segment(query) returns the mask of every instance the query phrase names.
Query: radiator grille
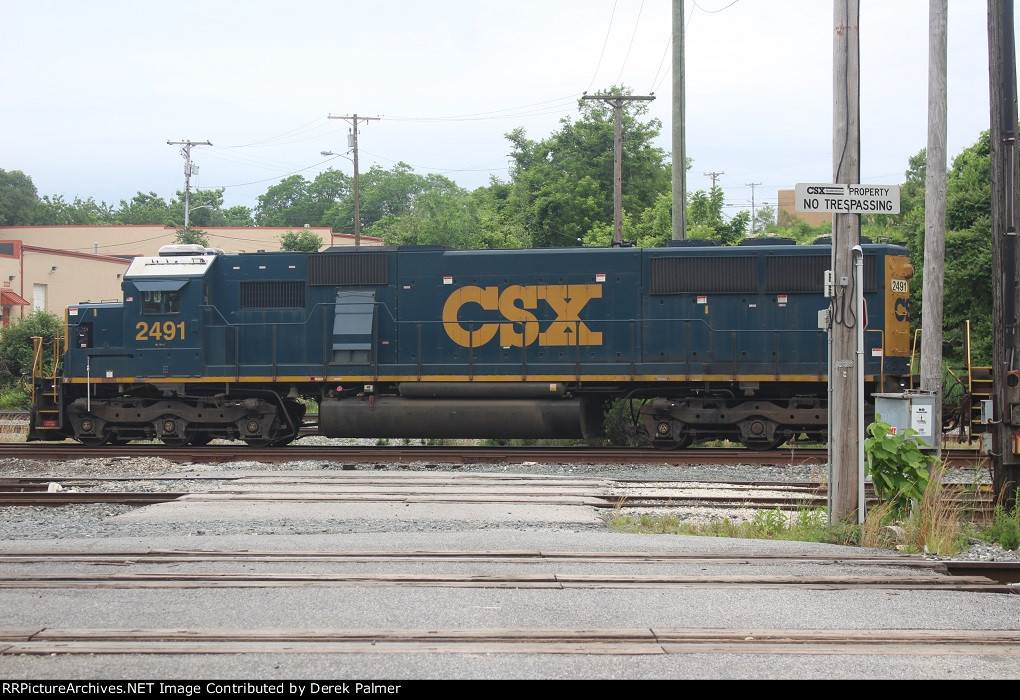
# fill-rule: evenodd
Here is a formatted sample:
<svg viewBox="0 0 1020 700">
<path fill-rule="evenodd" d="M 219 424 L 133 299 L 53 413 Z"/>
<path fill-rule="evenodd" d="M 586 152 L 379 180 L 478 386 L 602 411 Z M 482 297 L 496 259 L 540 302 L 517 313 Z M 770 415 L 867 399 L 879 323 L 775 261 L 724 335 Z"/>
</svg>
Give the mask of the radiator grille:
<svg viewBox="0 0 1020 700">
<path fill-rule="evenodd" d="M 731 292 L 736 293 L 758 293 L 758 272 L 757 257 L 746 256 L 719 258 L 687 257 L 658 258 L 650 260 L 650 294 L 709 293 Z"/>
<path fill-rule="evenodd" d="M 308 282 L 312 285 L 388 285 L 388 256 L 384 253 L 341 253 L 313 255 L 308 257 Z"/>
<path fill-rule="evenodd" d="M 771 256 L 766 259 L 766 269 L 765 292 L 821 292 L 824 284 L 824 272 L 832 267 L 830 256 Z M 866 292 L 876 291 L 875 268 L 875 258 L 871 256 L 864 259 L 864 287 Z"/>
</svg>

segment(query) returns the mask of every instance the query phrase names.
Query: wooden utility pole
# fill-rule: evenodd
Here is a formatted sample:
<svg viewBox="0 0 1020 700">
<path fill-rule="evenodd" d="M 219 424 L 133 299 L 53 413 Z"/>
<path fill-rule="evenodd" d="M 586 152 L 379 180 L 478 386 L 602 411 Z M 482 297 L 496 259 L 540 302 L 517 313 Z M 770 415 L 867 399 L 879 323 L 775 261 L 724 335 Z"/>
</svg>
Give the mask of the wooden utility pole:
<svg viewBox="0 0 1020 700">
<path fill-rule="evenodd" d="M 672 0 L 672 11 L 673 38 L 672 47 L 672 240 L 681 240 L 686 238 L 686 159 L 685 136 L 685 85 L 684 30 L 684 0 Z"/>
<path fill-rule="evenodd" d="M 712 190 L 714 190 L 716 186 L 717 180 L 726 172 L 716 171 L 707 172 L 702 174 L 705 176 L 711 178 L 712 182 Z"/>
<path fill-rule="evenodd" d="M 348 116 L 339 116 L 329 115 L 329 119 L 342 119 L 350 121 L 352 125 L 352 136 L 351 147 L 353 151 L 353 183 L 354 205 L 354 225 L 355 247 L 360 247 L 361 228 L 360 223 L 360 201 L 358 147 L 358 127 L 359 121 L 366 122 L 379 119 L 380 118 L 360 117 L 356 114 Z"/>
<path fill-rule="evenodd" d="M 920 389 L 934 393 L 932 437 L 937 453 L 941 453 L 942 431 L 941 427 L 943 311 L 943 296 L 946 219 L 947 79 L 947 0 L 929 0 L 929 46 L 928 133 L 926 155 L 925 230 L 923 277 Z"/>
<path fill-rule="evenodd" d="M 655 97 L 649 96 L 598 95 L 594 96 L 582 95 L 583 100 L 601 100 L 613 104 L 614 108 L 614 231 L 613 244 L 615 248 L 623 245 L 622 230 L 622 114 L 624 101 L 653 101 Z"/>
<path fill-rule="evenodd" d="M 751 198 L 752 208 L 751 231 L 751 236 L 756 235 L 755 220 L 756 215 L 755 200 L 755 188 L 763 183 L 751 183 L 746 183 L 746 186 L 750 187 L 752 196 Z"/>
<path fill-rule="evenodd" d="M 855 273 L 852 249 L 860 244 L 860 214 L 838 214 L 833 214 L 832 265 L 835 286 L 831 305 L 829 347 L 830 495 L 830 523 L 862 520 L 863 504 L 859 502 L 859 475 L 861 447 L 864 437 L 858 427 L 858 413 L 862 408 L 858 390 L 858 363 L 864 360 L 857 357 L 856 332 L 862 321 L 855 313 Z M 834 90 L 833 150 L 834 183 L 858 183 L 860 179 L 859 78 L 859 0 L 834 0 Z"/>
<path fill-rule="evenodd" d="M 1017 155 L 1017 126 L 1018 118 L 1013 1 L 1009 0 L 988 0 L 989 37 L 991 184 L 993 255 L 993 422 L 990 428 L 993 483 L 999 497 L 1007 508 L 1013 507 L 1020 478 L 1020 345 L 1017 332 L 1018 316 L 1017 271 L 1020 267 L 1018 256 L 1016 214 L 1020 201 L 1017 189 L 1020 172 Z"/>
<path fill-rule="evenodd" d="M 191 158 L 191 147 L 198 145 L 204 145 L 213 146 L 208 140 L 201 142 L 195 142 L 190 140 L 174 141 L 168 140 L 167 145 L 182 145 L 181 153 L 185 160 L 185 196 L 184 219 L 184 231 L 190 231 L 190 181 L 193 170 L 193 166 Z"/>
</svg>

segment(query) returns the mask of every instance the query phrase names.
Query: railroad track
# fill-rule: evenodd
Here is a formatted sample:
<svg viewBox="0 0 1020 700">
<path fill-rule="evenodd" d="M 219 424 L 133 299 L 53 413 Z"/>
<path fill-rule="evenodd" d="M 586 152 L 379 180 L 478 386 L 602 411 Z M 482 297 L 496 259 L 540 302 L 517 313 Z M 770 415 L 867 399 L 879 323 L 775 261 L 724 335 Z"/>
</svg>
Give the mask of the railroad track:
<svg viewBox="0 0 1020 700">
<path fill-rule="evenodd" d="M 0 506 L 61 506 L 73 504 L 114 503 L 136 506 L 172 501 L 185 497 L 191 502 L 226 499 L 265 502 L 272 500 L 340 503 L 344 502 L 487 503 L 536 503 L 535 488 L 494 490 L 492 479 L 472 481 L 468 474 L 438 481 L 432 475 L 401 480 L 399 485 L 388 478 L 348 476 L 341 478 L 299 476 L 289 480 L 286 492 L 251 491 L 253 485 L 261 483 L 258 477 L 187 477 L 122 477 L 100 478 L 60 477 L 0 477 Z M 630 480 L 545 480 L 536 483 L 548 486 L 539 497 L 544 504 L 572 504 L 582 497 L 588 506 L 602 510 L 651 510 L 667 512 L 693 508 L 742 509 L 795 511 L 827 506 L 825 485 L 819 482 L 697 482 Z M 947 484 L 950 501 L 974 521 L 990 519 L 995 499 L 988 485 Z M 186 491 L 168 490 L 165 486 L 195 485 L 200 487 Z M 869 503 L 876 503 L 870 483 L 865 490 Z M 271 477 L 283 484 L 284 477 Z"/>
<path fill-rule="evenodd" d="M 909 557 L 856 554 L 833 556 L 790 554 L 754 555 L 626 552 L 522 551 L 322 551 L 139 550 L 133 551 L 0 551 L 0 589 L 104 588 L 125 589 L 179 588 L 394 587 L 535 589 L 704 588 L 714 589 L 759 588 L 831 590 L 862 589 L 901 590 L 937 590 L 991 593 L 1020 593 L 1020 589 L 1008 582 L 1018 580 L 1020 562 L 942 562 Z M 781 564 L 820 568 L 851 564 L 858 573 L 830 575 L 803 572 L 795 575 L 764 575 L 759 573 L 678 575 L 680 564 L 690 571 L 709 566 L 740 565 L 771 568 Z M 366 564 L 386 568 L 396 563 L 418 568 L 423 563 L 514 568 L 515 573 L 406 573 L 381 570 L 360 574 Z M 590 574 L 544 571 L 527 574 L 520 566 L 565 567 L 591 564 L 615 568 L 646 566 L 667 568 L 663 574 L 600 573 Z M 263 571 L 237 570 L 251 564 L 267 564 L 294 570 L 310 564 L 331 565 L 330 569 Z M 39 564 L 65 568 L 78 564 L 89 564 L 89 570 L 37 571 Z M 186 564 L 217 564 L 219 571 L 181 570 Z M 11 565 L 33 565 L 29 573 L 10 573 Z M 341 570 L 355 564 L 359 574 Z M 162 571 L 151 569 L 156 566 L 169 567 Z"/>
<path fill-rule="evenodd" d="M 632 464 L 665 465 L 716 464 L 787 465 L 821 465 L 827 461 L 827 450 L 812 448 L 782 449 L 760 452 L 738 449 L 712 448 L 663 451 L 648 449 L 572 447 L 537 448 L 479 447 L 471 446 L 441 447 L 293 445 L 275 448 L 252 448 L 240 444 L 174 447 L 157 444 L 131 444 L 119 446 L 88 447 L 69 443 L 0 443 L 0 459 L 72 460 L 79 459 L 133 457 L 156 457 L 178 462 L 220 463 L 238 461 L 281 463 L 300 461 L 324 461 L 347 464 L 363 463 L 445 465 L 535 462 L 549 464 Z M 948 466 L 979 467 L 986 461 L 971 449 L 948 453 L 945 460 Z"/>
<path fill-rule="evenodd" d="M 236 630 L 199 628 L 177 629 L 100 629 L 0 628 L 0 656 L 128 654 L 163 655 L 204 654 L 482 654 L 635 655 L 726 654 L 786 655 L 797 654 L 947 656 L 1014 656 L 1020 653 L 1020 632 L 994 630 L 864 629 L 691 629 L 680 628 L 582 629 L 515 628 L 499 629 L 331 629 L 306 630 L 284 629 Z"/>
</svg>

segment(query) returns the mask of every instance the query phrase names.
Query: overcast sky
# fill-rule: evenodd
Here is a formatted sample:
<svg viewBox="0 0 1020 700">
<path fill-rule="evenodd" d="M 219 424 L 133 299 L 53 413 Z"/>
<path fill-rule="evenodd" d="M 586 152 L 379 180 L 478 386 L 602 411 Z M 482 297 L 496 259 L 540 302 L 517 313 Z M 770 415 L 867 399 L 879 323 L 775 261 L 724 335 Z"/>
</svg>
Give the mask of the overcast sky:
<svg viewBox="0 0 1020 700">
<path fill-rule="evenodd" d="M 471 189 L 508 176 L 508 131 L 521 126 L 533 140 L 549 135 L 563 117 L 577 117 L 577 97 L 618 83 L 657 97 L 649 111 L 663 123 L 659 146 L 670 153 L 670 0 L 517 0 L 499 3 L 480 0 L 288 0 L 213 0 L 152 2 L 111 0 L 0 0 L 4 60 L 0 66 L 0 168 L 30 174 L 40 195 L 89 196 L 115 204 L 141 190 L 168 198 L 184 187 L 183 157 L 167 140 L 212 141 L 192 152 L 198 170 L 192 186 L 225 189 L 225 204 L 256 207 L 258 194 L 295 171 L 310 179 L 329 166 L 352 173 L 349 160 L 319 156 L 320 151 L 347 152 L 348 123 L 328 116 L 355 114 L 382 118 L 360 127 L 360 169 L 403 161 L 422 173 L 438 172 Z M 832 180 L 832 2 L 809 0 L 686 0 L 687 155 L 694 160 L 687 189 L 708 189 L 708 172 L 719 172 L 730 214 L 750 206 L 752 182 L 757 202 L 776 200 L 776 189 Z M 901 183 L 907 160 L 926 144 L 928 2 L 924 0 L 860 0 L 862 183 Z M 989 127 L 986 0 L 949 0 L 948 150 L 951 159 Z"/>
</svg>

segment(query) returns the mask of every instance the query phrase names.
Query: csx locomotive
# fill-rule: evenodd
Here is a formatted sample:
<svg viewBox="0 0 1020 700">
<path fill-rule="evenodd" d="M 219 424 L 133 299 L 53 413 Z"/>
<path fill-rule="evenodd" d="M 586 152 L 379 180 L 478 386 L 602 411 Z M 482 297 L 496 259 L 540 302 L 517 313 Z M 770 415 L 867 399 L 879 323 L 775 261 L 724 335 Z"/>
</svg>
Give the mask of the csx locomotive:
<svg viewBox="0 0 1020 700">
<path fill-rule="evenodd" d="M 196 246 L 169 246 L 154 257 L 135 258 L 124 276 L 122 303 L 81 303 L 66 310 L 67 336 L 62 371 L 34 377 L 31 439 L 73 439 L 91 445 L 140 439 L 199 445 L 216 438 L 239 439 L 252 446 L 285 445 L 300 435 L 307 398 L 318 402 L 319 432 L 329 437 L 456 438 L 585 438 L 599 435 L 607 405 L 614 399 L 641 399 L 640 418 L 654 446 L 673 449 L 703 438 L 726 437 L 755 449 L 769 449 L 798 434 L 821 437 L 826 430 L 827 300 L 822 293 L 824 272 L 830 267 L 830 246 L 754 241 L 755 245 L 503 250 L 472 251 L 427 247 L 330 249 L 320 253 L 268 252 L 229 254 Z M 899 390 L 909 371 L 909 280 L 912 270 L 905 247 L 865 244 L 863 272 L 865 301 L 866 393 Z"/>
</svg>

